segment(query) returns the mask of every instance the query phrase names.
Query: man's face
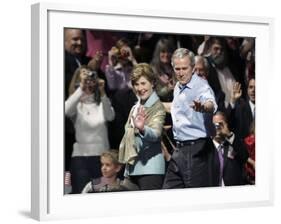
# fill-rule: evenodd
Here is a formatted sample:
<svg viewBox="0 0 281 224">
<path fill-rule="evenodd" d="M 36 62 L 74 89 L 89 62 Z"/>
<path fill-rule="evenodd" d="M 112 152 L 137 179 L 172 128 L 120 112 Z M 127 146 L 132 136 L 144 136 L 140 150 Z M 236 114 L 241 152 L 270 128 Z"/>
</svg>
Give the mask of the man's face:
<svg viewBox="0 0 281 224">
<path fill-rule="evenodd" d="M 207 71 L 206 67 L 205 69 L 204 63 L 203 61 L 199 61 L 195 63 L 194 69 L 194 73 L 196 73 L 196 74 L 204 79 L 207 79 L 207 74 L 208 76 Z"/>
<path fill-rule="evenodd" d="M 255 103 L 255 79 L 251 79 L 249 82 L 247 90 L 248 96 L 250 101 L 254 103 Z"/>
<path fill-rule="evenodd" d="M 227 133 L 228 127 L 228 126 L 223 116 L 219 114 L 213 116 L 213 124 L 215 127 L 216 132 L 215 139 L 219 140 L 223 140 L 226 136 L 225 133 Z"/>
<path fill-rule="evenodd" d="M 191 79 L 192 75 L 193 67 L 191 64 L 190 58 L 187 56 L 183 58 L 174 58 L 173 61 L 173 65 L 176 77 L 180 84 L 184 85 L 188 83 Z"/>
<path fill-rule="evenodd" d="M 217 57 L 222 54 L 223 50 L 222 45 L 218 42 L 214 42 L 211 47 L 211 54 L 213 57 Z"/>
<path fill-rule="evenodd" d="M 73 55 L 80 55 L 84 53 L 85 47 L 85 39 L 82 31 L 78 29 L 66 29 L 65 32 L 65 50 L 69 53 Z"/>
<path fill-rule="evenodd" d="M 225 61 L 225 57 L 224 50 L 221 44 L 222 43 L 216 42 L 214 42 L 211 47 L 210 52 L 212 58 L 214 63 L 218 66 L 219 66 L 223 65 Z"/>
</svg>

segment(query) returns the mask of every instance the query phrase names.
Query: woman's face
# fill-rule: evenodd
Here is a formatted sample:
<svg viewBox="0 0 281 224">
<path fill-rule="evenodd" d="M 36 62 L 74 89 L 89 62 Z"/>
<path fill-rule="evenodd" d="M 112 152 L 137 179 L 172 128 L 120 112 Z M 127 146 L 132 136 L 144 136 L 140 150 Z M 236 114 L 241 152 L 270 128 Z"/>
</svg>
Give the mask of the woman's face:
<svg viewBox="0 0 281 224">
<path fill-rule="evenodd" d="M 147 100 L 150 96 L 152 94 L 154 85 L 143 76 L 142 76 L 134 83 L 133 87 L 135 92 L 138 97 L 143 101 Z"/>
<path fill-rule="evenodd" d="M 165 64 L 166 64 L 170 63 L 171 57 L 171 55 L 168 51 L 164 50 L 162 51 L 160 51 L 160 55 L 159 58 L 160 56 L 160 61 Z"/>
<path fill-rule="evenodd" d="M 85 80 L 88 76 L 90 73 L 90 71 L 88 69 L 84 68 L 83 67 L 80 71 L 80 80 Z"/>
</svg>

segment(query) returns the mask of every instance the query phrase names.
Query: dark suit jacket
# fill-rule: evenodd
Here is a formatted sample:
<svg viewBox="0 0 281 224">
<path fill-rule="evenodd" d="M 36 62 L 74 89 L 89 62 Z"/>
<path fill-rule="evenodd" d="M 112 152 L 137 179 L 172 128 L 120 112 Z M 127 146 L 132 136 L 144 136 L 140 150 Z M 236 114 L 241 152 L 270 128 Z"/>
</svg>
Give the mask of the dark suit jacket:
<svg viewBox="0 0 281 224">
<path fill-rule="evenodd" d="M 230 144 L 230 143 L 226 141 L 224 148 L 224 158 L 223 175 L 223 179 L 225 186 L 243 185 L 244 183 L 244 166 L 249 156 L 245 145 L 243 141 L 235 136 L 235 138 L 233 144 Z M 215 166 L 218 171 L 219 169 L 219 164 L 218 153 L 216 149 L 216 151 Z M 219 183 L 219 178 L 217 180 Z"/>
<path fill-rule="evenodd" d="M 77 68 L 79 67 L 77 61 L 75 60 L 78 60 L 81 64 L 82 65 L 87 65 L 90 60 L 90 58 L 86 56 L 83 56 L 77 57 L 73 55 L 72 55 L 65 51 L 65 57 L 64 61 L 65 61 L 64 67 L 65 73 L 65 99 L 69 98 L 68 97 L 68 91 L 70 83 L 72 79 L 74 73 Z"/>
<path fill-rule="evenodd" d="M 209 70 L 207 79 L 209 84 L 213 90 L 217 101 L 218 107 L 220 111 L 224 111 L 225 110 L 224 105 L 224 99 L 225 95 L 220 84 L 216 68 L 210 57 L 208 57 L 206 58 L 209 64 Z M 227 65 L 236 81 L 240 83 L 242 87 L 242 92 L 243 96 L 241 97 L 245 97 L 246 90 L 245 88 L 245 84 L 243 76 L 237 68 L 234 63 L 228 63 Z"/>
<path fill-rule="evenodd" d="M 248 100 L 240 99 L 236 102 L 235 107 L 231 112 L 231 118 L 230 122 L 235 134 L 239 137 L 243 139 L 249 135 L 250 133 L 250 126 L 254 119 L 253 118 L 252 113 L 249 102 Z"/>
<path fill-rule="evenodd" d="M 245 61 L 240 56 L 239 50 L 236 50 L 226 49 L 227 54 L 226 61 L 226 65 L 230 70 L 236 81 L 240 83 L 243 91 L 243 97 L 246 97 L 246 91 L 245 74 L 245 67 L 246 69 Z M 209 83 L 212 88 L 214 87 L 214 89 L 215 93 L 218 89 L 221 89 L 214 64 L 210 56 L 206 58 L 209 64 L 209 74 L 208 79 Z"/>
</svg>

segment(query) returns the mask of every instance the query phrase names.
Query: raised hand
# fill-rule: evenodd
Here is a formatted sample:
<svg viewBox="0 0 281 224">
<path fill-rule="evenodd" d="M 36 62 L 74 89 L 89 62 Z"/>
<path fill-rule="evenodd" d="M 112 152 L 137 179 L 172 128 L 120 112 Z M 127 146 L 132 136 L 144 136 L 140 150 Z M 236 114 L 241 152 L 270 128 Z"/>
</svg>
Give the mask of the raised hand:
<svg viewBox="0 0 281 224">
<path fill-rule="evenodd" d="M 97 51 L 93 58 L 92 58 L 88 64 L 89 67 L 93 70 L 98 70 L 100 67 L 103 59 L 103 55 L 101 51 Z"/>
<path fill-rule="evenodd" d="M 234 103 L 242 96 L 241 84 L 239 82 L 235 82 L 233 86 L 233 88 L 231 96 L 231 102 Z"/>
<path fill-rule="evenodd" d="M 134 119 L 133 117 L 134 126 L 138 129 L 139 129 L 140 132 L 143 132 L 145 123 L 146 117 L 145 111 L 143 106 L 139 106 L 141 107 L 138 107 L 136 116 L 135 117 Z"/>
<path fill-rule="evenodd" d="M 80 79 L 80 86 L 83 91 L 86 91 L 87 87 L 87 79 L 89 75 L 90 71 L 87 69 L 82 68 L 80 71 L 80 75 L 79 73 Z"/>
<path fill-rule="evenodd" d="M 137 63 L 135 59 L 131 49 L 130 47 L 125 45 L 126 46 L 121 47 L 120 51 L 120 55 L 121 53 L 122 58 L 126 58 L 131 61 L 134 65 Z"/>
<path fill-rule="evenodd" d="M 114 66 L 117 62 L 117 56 L 119 53 L 119 49 L 117 47 L 113 46 L 108 52 L 108 64 L 112 66 Z"/>
</svg>

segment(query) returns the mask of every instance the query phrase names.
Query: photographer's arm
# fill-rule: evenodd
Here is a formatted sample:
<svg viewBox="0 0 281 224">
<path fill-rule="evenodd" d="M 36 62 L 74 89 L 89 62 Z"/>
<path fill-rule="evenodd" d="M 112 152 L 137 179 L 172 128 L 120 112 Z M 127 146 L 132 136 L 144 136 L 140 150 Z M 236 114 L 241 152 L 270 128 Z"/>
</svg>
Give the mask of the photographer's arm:
<svg viewBox="0 0 281 224">
<path fill-rule="evenodd" d="M 71 117 L 75 115 L 76 113 L 76 109 L 78 102 L 79 104 L 80 99 L 83 94 L 83 92 L 80 86 L 66 101 L 65 104 L 65 115 L 69 117 Z"/>
<path fill-rule="evenodd" d="M 111 102 L 107 96 L 105 92 L 105 81 L 101 79 L 100 78 L 98 82 L 99 84 L 99 90 L 101 95 L 101 99 L 103 106 L 105 119 L 108 121 L 112 121 L 115 117 L 115 112 L 111 104 Z"/>
<path fill-rule="evenodd" d="M 93 58 L 89 61 L 88 65 L 91 69 L 95 71 L 99 69 L 100 69 L 101 64 L 103 60 L 103 56 L 101 51 L 97 51 Z"/>
<path fill-rule="evenodd" d="M 125 49 L 128 53 L 128 59 L 132 62 L 133 66 L 137 65 L 137 62 L 134 56 L 130 47 L 126 47 Z"/>
</svg>

